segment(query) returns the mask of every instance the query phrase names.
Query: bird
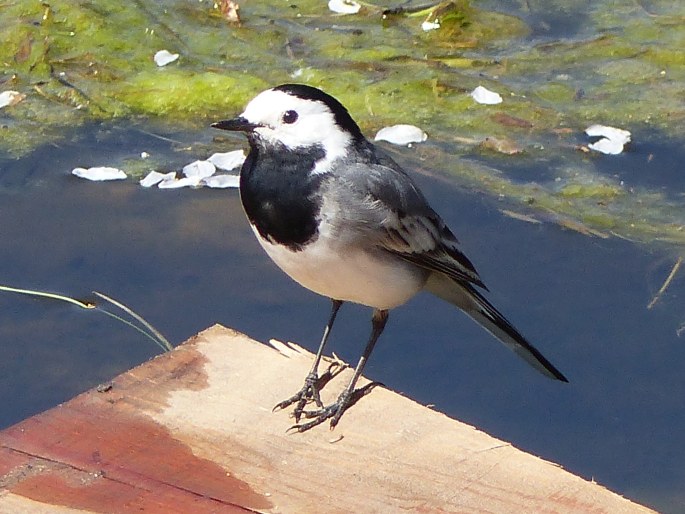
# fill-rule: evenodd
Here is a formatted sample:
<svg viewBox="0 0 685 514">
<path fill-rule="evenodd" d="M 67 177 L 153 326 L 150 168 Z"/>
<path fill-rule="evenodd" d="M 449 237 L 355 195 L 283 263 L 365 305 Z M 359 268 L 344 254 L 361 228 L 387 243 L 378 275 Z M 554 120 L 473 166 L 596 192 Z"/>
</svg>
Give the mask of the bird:
<svg viewBox="0 0 685 514">
<path fill-rule="evenodd" d="M 564 382 L 569 382 L 483 295 L 488 290 L 454 234 L 431 206 L 410 175 L 385 152 L 367 139 L 346 108 L 334 97 L 315 87 L 303 84 L 287 83 L 265 90 L 254 97 L 237 117 L 213 123 L 212 128 L 245 133 L 250 149 L 240 171 L 239 187 L 241 202 L 250 226 L 262 248 L 278 267 L 303 287 L 330 299 L 331 309 L 312 367 L 301 390 L 275 406 L 274 411 L 294 405 L 295 431 L 304 432 L 330 419 L 330 430 L 336 426 L 344 413 L 378 383 L 374 382 L 357 389 L 356 384 L 387 322 L 390 310 L 403 304 L 421 291 L 426 291 L 456 306 L 545 376 Z M 372 308 L 370 336 L 348 384 L 335 401 L 325 406 L 319 392 L 332 376 L 332 368 L 319 375 L 320 362 L 339 309 L 347 301 Z"/>
</svg>

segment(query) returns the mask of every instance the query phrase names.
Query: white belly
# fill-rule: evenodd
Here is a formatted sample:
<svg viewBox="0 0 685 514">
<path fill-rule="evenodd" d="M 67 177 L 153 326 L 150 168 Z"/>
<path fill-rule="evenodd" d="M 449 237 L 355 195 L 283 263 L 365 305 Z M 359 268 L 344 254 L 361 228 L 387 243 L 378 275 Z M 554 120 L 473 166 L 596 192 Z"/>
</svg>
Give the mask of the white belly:
<svg viewBox="0 0 685 514">
<path fill-rule="evenodd" d="M 404 303 L 422 289 L 426 281 L 428 273 L 413 265 L 391 255 L 379 251 L 373 254 L 354 247 L 341 247 L 321 234 L 316 241 L 307 245 L 303 250 L 295 252 L 283 246 L 273 244 L 261 238 L 253 227 L 260 243 L 271 259 L 287 274 L 301 285 L 319 294 L 334 299 L 356 303 L 380 309 L 389 309 Z"/>
</svg>

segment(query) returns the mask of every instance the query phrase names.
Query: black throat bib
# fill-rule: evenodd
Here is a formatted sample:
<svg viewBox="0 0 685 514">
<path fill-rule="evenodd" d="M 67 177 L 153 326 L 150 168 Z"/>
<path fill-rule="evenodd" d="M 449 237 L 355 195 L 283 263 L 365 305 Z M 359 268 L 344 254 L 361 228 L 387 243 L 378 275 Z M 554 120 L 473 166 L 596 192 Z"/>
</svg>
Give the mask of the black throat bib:
<svg viewBox="0 0 685 514">
<path fill-rule="evenodd" d="M 316 239 L 317 231 L 317 219 L 321 205 L 320 200 L 313 195 L 324 175 L 311 175 L 311 171 L 317 162 L 325 157 L 325 151 L 319 146 L 303 149 L 292 150 L 282 146 L 267 145 L 250 137 L 250 151 L 242 167 L 240 179 L 241 200 L 247 216 L 262 237 L 274 243 L 281 244 L 295 251 L 300 250 L 308 243 Z"/>
</svg>

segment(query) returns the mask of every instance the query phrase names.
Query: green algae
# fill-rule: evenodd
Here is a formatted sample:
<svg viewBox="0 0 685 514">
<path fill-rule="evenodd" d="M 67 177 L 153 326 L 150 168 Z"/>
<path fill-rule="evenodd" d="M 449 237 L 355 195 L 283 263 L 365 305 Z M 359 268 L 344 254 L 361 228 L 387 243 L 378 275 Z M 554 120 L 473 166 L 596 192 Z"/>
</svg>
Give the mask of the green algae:
<svg viewBox="0 0 685 514">
<path fill-rule="evenodd" d="M 140 72 L 124 84 L 109 89 L 108 93 L 128 107 L 132 113 L 160 116 L 173 116 L 177 121 L 192 117 L 199 118 L 214 117 L 239 110 L 257 91 L 267 88 L 268 84 L 258 78 L 249 76 L 231 76 L 213 72 L 196 73 L 191 71 L 167 69 Z"/>
<path fill-rule="evenodd" d="M 662 241 L 683 244 L 684 207 L 647 188 L 627 190 L 597 176 L 591 163 L 575 148 L 588 142 L 582 130 L 593 123 L 612 124 L 639 134 L 660 133 L 677 142 L 685 137 L 685 9 L 672 2 L 654 0 L 647 9 L 638 3 L 586 2 L 581 4 L 558 0 L 550 3 L 526 2 L 526 6 L 537 12 L 548 10 L 551 20 L 583 18 L 576 37 L 529 39 L 532 29 L 525 20 L 531 11 L 507 13 L 488 11 L 464 0 L 437 3 L 421 11 L 382 15 L 385 6 L 366 3 L 358 15 L 340 16 L 329 12 L 324 2 L 275 0 L 241 5 L 242 24 L 228 24 L 211 2 L 178 0 L 117 2 L 110 0 L 50 1 L 0 0 L 0 90 L 14 89 L 27 95 L 23 102 L 0 110 L 0 151 L 19 157 L 46 142 L 58 142 L 70 128 L 87 123 L 136 117 L 188 128 L 204 129 L 211 120 L 237 113 L 255 93 L 275 83 L 298 81 L 323 87 L 346 105 L 368 134 L 390 123 L 417 123 L 431 135 L 431 167 L 453 175 L 454 180 L 541 212 L 572 219 L 588 226 L 647 243 Z M 481 145 L 485 141 L 507 141 L 507 147 L 521 149 L 515 156 L 501 155 L 504 168 L 508 158 L 530 163 L 532 169 L 549 160 L 560 180 L 519 182 L 496 170 L 466 164 L 457 157 L 478 154 L 481 147 L 494 154 L 498 146 Z M 468 93 L 479 84 L 501 93 L 505 102 L 495 106 L 478 105 Z M 157 68 L 151 57 L 160 48 L 181 54 L 179 60 L 163 68 Z M 439 21 L 441 29 L 423 32 L 422 21 Z M 580 176 L 567 170 L 585 170 Z"/>
<path fill-rule="evenodd" d="M 558 190 L 559 197 L 572 198 L 597 199 L 607 200 L 614 198 L 624 193 L 620 188 L 612 184 L 600 183 L 591 184 L 583 183 L 568 183 Z"/>
</svg>

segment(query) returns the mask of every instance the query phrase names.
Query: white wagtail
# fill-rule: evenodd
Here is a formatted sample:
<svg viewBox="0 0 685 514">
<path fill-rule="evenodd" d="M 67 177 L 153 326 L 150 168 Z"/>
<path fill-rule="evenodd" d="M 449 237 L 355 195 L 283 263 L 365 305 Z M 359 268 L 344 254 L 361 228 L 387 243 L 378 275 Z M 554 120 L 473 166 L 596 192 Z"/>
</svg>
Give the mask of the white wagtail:
<svg viewBox="0 0 685 514">
<path fill-rule="evenodd" d="M 373 387 L 374 383 L 359 389 L 355 385 L 387 321 L 389 310 L 404 303 L 421 290 L 426 290 L 458 307 L 544 375 L 566 382 L 566 378 L 534 347 L 515 328 L 478 290 L 486 288 L 469 259 L 461 252 L 456 238 L 403 169 L 366 139 L 344 106 L 333 97 L 316 88 L 299 84 L 284 84 L 262 92 L 250 102 L 241 116 L 212 124 L 215 128 L 246 133 L 250 150 L 240 174 L 240 196 L 245 211 L 256 237 L 270 258 L 288 275 L 303 286 L 332 300 L 332 309 L 312 368 L 301 391 L 274 407 L 279 410 L 295 403 L 296 430 L 303 432 L 329 419 L 332 429 L 346 410 Z M 335 402 L 324 407 L 318 392 L 330 378 L 330 371 L 319 377 L 318 367 L 337 312 L 345 300 L 373 308 L 371 335 L 348 385 Z M 316 402 L 316 410 L 304 410 L 309 402 Z M 299 424 L 301 416 L 312 421 Z"/>
</svg>

